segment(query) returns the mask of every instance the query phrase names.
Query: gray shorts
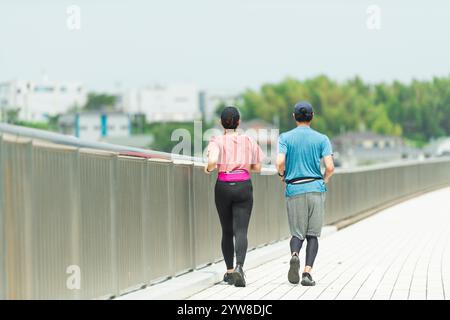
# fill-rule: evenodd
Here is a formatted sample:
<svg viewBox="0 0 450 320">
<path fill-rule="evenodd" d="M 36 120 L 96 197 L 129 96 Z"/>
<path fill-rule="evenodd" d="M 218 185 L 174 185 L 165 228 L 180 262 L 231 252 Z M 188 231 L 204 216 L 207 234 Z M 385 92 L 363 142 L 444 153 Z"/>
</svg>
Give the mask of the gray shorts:
<svg viewBox="0 0 450 320">
<path fill-rule="evenodd" d="M 287 205 L 288 219 L 291 235 L 297 237 L 302 240 L 307 236 L 313 236 L 320 237 L 324 219 L 325 203 L 325 193 L 317 192 L 310 192 L 287 198 Z"/>
</svg>

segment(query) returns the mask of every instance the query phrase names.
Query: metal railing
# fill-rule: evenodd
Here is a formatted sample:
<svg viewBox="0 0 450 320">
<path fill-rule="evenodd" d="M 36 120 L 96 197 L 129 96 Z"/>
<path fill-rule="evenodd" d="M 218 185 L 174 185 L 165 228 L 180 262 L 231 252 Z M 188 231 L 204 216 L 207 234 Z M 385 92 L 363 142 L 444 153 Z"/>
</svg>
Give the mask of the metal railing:
<svg viewBox="0 0 450 320">
<path fill-rule="evenodd" d="M 201 164 L 192 161 L 130 157 L 113 150 L 108 151 L 46 142 L 30 137 L 2 133 L 0 127 L 0 299 L 64 299 L 105 298 L 118 295 L 203 266 L 221 259 L 220 243 L 221 231 L 214 203 L 213 187 L 216 177 L 205 175 Z M 411 194 L 450 183 L 450 159 L 442 159 L 352 170 L 341 170 L 332 178 L 327 196 L 326 224 L 330 224 Z M 254 206 L 249 231 L 249 249 L 289 237 L 283 187 L 277 176 L 254 174 L 253 178 L 254 192 Z M 73 265 L 80 271 L 81 287 L 73 289 L 69 284 Z"/>
</svg>

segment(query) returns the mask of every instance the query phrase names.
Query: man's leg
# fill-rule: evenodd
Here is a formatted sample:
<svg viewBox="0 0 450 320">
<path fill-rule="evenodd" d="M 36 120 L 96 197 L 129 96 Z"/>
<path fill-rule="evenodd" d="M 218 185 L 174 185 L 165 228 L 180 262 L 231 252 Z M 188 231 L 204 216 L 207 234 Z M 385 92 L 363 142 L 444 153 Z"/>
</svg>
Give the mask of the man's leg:
<svg viewBox="0 0 450 320">
<path fill-rule="evenodd" d="M 306 252 L 306 259 L 304 271 L 310 273 L 311 270 L 313 266 L 315 259 L 317 255 L 319 243 L 318 245 L 318 238 L 314 236 L 306 236 L 307 241 Z"/>
<path fill-rule="evenodd" d="M 296 255 L 298 256 L 300 251 L 302 247 L 303 241 L 305 241 L 300 239 L 296 236 L 292 236 L 290 243 L 291 255 Z"/>
<path fill-rule="evenodd" d="M 299 253 L 301 249 L 304 239 L 304 235 L 306 234 L 308 218 L 308 213 L 305 194 L 301 194 L 287 199 L 287 206 L 289 226 L 292 237 L 290 243 L 291 260 L 290 261 L 290 268 L 288 272 L 288 281 L 294 284 L 298 284 L 300 281 L 299 271 L 300 267 Z"/>
<path fill-rule="evenodd" d="M 306 258 L 304 271 L 302 275 L 302 280 L 301 284 L 305 286 L 314 286 L 316 282 L 312 279 L 311 272 L 318 250 L 318 237 L 320 237 L 322 227 L 323 223 L 324 214 L 325 194 L 321 193 L 313 192 L 315 193 L 308 193 L 307 198 L 309 215 L 308 226 L 306 234 L 307 243 L 306 254 Z"/>
</svg>

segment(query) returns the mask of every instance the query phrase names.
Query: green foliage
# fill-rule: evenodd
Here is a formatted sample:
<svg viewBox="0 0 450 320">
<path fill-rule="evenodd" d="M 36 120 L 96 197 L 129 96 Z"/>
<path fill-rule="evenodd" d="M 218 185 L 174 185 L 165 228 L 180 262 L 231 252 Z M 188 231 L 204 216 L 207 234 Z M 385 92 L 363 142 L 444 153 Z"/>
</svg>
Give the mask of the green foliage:
<svg viewBox="0 0 450 320">
<path fill-rule="evenodd" d="M 21 120 L 17 121 L 13 124 L 25 127 L 37 129 L 50 131 L 50 126 L 48 122 L 38 122 L 20 121 Z"/>
<path fill-rule="evenodd" d="M 154 141 L 150 147 L 155 150 L 167 152 L 171 152 L 173 148 L 179 141 L 171 141 L 172 132 L 177 129 L 185 129 L 189 131 L 193 136 L 193 123 L 154 123 L 150 124 L 147 124 L 146 129 L 146 133 L 149 133 L 153 135 Z"/>
<path fill-rule="evenodd" d="M 117 99 L 117 97 L 113 95 L 92 93 L 92 92 L 88 94 L 88 96 L 87 101 L 84 107 L 85 110 L 97 111 L 104 110 L 108 110 L 113 109 L 116 103 Z"/>
<path fill-rule="evenodd" d="M 57 116 L 50 116 L 48 119 L 48 125 L 47 123 L 48 129 L 46 130 L 55 131 L 55 132 L 59 130 L 58 125 L 59 115 L 55 115 Z"/>
<path fill-rule="evenodd" d="M 145 134 L 147 129 L 146 126 L 146 119 L 145 114 L 136 114 L 131 116 L 131 133 L 134 134 Z"/>
<path fill-rule="evenodd" d="M 357 77 L 338 84 L 323 74 L 313 78 L 302 81 L 289 77 L 278 83 L 263 84 L 259 90 L 245 90 L 241 95 L 238 106 L 244 121 L 258 118 L 278 126 L 282 133 L 296 126 L 292 116 L 292 109 L 296 102 L 306 100 L 311 102 L 316 112 L 312 125 L 316 129 L 332 137 L 346 131 L 369 130 L 377 133 L 404 137 L 409 145 L 421 147 L 431 139 L 450 134 L 450 77 L 436 77 L 429 81 L 414 80 L 407 84 L 396 81 L 389 83 L 367 84 Z M 150 147 L 156 150 L 170 152 L 180 141 L 170 141 L 173 131 L 180 128 L 188 130 L 193 138 L 194 123 L 146 123 L 144 116 L 136 116 L 133 120 L 133 134 L 150 134 L 154 136 L 154 142 Z M 116 103 L 116 95 L 89 93 L 84 110 L 107 110 L 113 108 Z M 2 116 L 8 122 L 40 129 L 57 130 L 57 117 L 50 118 L 48 124 L 18 121 L 18 110 L 9 110 Z M 213 123 L 203 123 L 203 131 L 213 126 L 215 119 Z M 218 116 L 225 105 L 219 105 L 216 112 Z M 74 112 L 80 108 L 74 105 Z"/>
<path fill-rule="evenodd" d="M 44 130 L 52 131 L 56 131 L 56 129 L 57 117 L 51 117 L 46 121 L 39 122 L 25 121 L 19 119 L 19 115 L 20 109 L 18 108 L 12 108 L 4 112 L 4 118 L 5 122 L 16 125 L 26 127 Z"/>
<path fill-rule="evenodd" d="M 191 154 L 195 153 L 194 152 L 194 122 L 166 122 L 164 123 L 154 123 L 146 124 L 144 132 L 146 134 L 150 134 L 153 136 L 154 140 L 152 144 L 149 148 L 160 151 L 167 152 L 171 152 L 173 149 L 180 141 L 171 141 L 171 138 L 174 131 L 178 129 L 184 129 L 188 131 L 190 135 L 191 139 Z M 213 126 L 211 124 L 203 123 L 202 133 Z M 202 148 L 205 147 L 207 142 L 202 141 Z"/>
<path fill-rule="evenodd" d="M 358 76 L 342 83 L 338 83 L 322 75 L 304 81 L 288 78 L 279 83 L 262 85 L 259 91 L 247 90 L 242 94 L 242 104 L 240 108 L 244 120 L 259 118 L 275 124 L 274 118 L 279 114 L 279 124 L 281 132 L 289 130 L 295 126 L 292 116 L 292 110 L 295 103 L 301 100 L 306 100 L 312 103 L 316 114 L 312 124 L 314 128 L 327 134 L 333 136 L 345 131 L 364 130 L 369 130 L 377 133 L 404 137 L 410 140 L 414 140 L 419 145 L 432 138 L 450 134 L 450 77 L 435 78 L 431 81 L 413 81 L 409 84 L 404 84 L 397 81 L 391 83 L 365 84 Z"/>
<path fill-rule="evenodd" d="M 2 120 L 3 120 L 8 123 L 12 124 L 16 124 L 18 122 L 18 118 L 20 110 L 19 108 L 11 108 L 7 110 L 6 111 L 2 110 Z"/>
</svg>

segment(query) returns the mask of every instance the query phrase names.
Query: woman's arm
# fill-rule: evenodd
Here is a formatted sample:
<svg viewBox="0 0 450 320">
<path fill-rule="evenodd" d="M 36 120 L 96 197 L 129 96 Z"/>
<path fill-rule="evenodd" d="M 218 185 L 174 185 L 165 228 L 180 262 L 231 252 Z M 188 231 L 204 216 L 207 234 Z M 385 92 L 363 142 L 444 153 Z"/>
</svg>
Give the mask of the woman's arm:
<svg viewBox="0 0 450 320">
<path fill-rule="evenodd" d="M 211 149 L 208 153 L 208 162 L 206 166 L 204 171 L 208 174 L 215 170 L 217 166 L 219 155 L 219 154 L 218 150 L 214 149 Z"/>
<path fill-rule="evenodd" d="M 264 161 L 265 156 L 261 148 L 257 142 L 256 140 L 250 139 L 252 143 L 251 142 L 252 149 L 249 151 L 252 152 L 252 162 L 253 162 L 250 166 L 250 171 L 258 173 L 261 172 L 262 165 L 263 159 Z"/>
</svg>

